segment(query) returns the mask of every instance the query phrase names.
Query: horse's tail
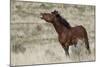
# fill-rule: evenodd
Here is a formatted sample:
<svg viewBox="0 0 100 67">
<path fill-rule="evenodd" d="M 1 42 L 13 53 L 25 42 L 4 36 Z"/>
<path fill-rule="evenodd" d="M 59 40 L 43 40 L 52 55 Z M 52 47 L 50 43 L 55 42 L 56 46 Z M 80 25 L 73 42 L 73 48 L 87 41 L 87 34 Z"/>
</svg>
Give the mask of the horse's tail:
<svg viewBox="0 0 100 67">
<path fill-rule="evenodd" d="M 89 43 L 87 35 L 85 39 L 85 44 L 87 49 L 89 52 L 90 54 L 91 52 L 90 48 Z"/>
<path fill-rule="evenodd" d="M 84 32 L 84 36 L 85 40 L 84 38 L 85 42 L 85 45 L 89 53 L 91 53 L 89 44 L 87 32 L 85 28 L 83 26 Z"/>
</svg>

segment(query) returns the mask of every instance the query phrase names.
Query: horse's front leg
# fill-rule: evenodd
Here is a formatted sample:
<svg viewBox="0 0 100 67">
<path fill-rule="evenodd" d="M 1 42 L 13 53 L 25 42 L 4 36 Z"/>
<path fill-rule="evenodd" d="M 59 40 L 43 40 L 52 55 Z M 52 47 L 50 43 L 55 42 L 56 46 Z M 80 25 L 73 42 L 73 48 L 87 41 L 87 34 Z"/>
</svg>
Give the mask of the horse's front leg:
<svg viewBox="0 0 100 67">
<path fill-rule="evenodd" d="M 62 44 L 62 46 L 65 52 L 66 56 L 69 56 L 69 46 L 66 46 L 66 44 Z"/>
<path fill-rule="evenodd" d="M 67 44 L 65 44 L 66 48 L 65 47 L 66 53 L 66 55 L 69 56 L 69 45 Z"/>
<path fill-rule="evenodd" d="M 63 39 L 59 38 L 59 41 L 62 46 L 63 50 L 64 49 L 66 56 L 69 56 L 69 46 L 66 42 L 65 39 Z"/>
</svg>

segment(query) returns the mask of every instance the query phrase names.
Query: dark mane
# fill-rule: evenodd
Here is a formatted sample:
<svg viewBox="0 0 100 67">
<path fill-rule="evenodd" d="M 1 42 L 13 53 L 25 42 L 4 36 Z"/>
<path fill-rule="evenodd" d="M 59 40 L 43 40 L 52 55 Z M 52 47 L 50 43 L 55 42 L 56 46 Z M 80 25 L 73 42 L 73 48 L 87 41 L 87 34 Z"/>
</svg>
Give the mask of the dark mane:
<svg viewBox="0 0 100 67">
<path fill-rule="evenodd" d="M 66 21 L 62 16 L 61 18 L 60 14 L 56 14 L 57 19 L 59 20 L 61 24 L 62 24 L 68 28 L 71 28 L 70 23 L 69 25 L 68 21 Z"/>
</svg>

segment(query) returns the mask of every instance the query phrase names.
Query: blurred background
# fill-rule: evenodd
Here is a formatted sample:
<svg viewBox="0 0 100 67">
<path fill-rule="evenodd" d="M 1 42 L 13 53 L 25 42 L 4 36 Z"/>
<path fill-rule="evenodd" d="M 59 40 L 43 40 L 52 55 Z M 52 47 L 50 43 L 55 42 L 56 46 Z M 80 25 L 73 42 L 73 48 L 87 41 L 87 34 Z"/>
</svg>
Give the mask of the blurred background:
<svg viewBox="0 0 100 67">
<path fill-rule="evenodd" d="M 11 0 L 11 19 L 10 28 L 11 34 L 10 32 L 11 38 L 11 65 L 24 65 L 41 64 L 58 63 L 74 62 L 89 61 L 94 61 L 95 59 L 95 6 L 86 5 L 82 5 L 66 4 L 58 3 L 60 4 L 52 3 L 45 3 L 26 1 L 28 2 L 22 1 Z M 52 24 L 50 24 L 41 19 L 40 18 L 40 13 L 46 12 L 50 12 L 55 10 L 58 10 L 62 17 L 63 16 L 70 24 L 70 25 L 74 27 L 75 26 L 81 25 L 85 27 L 88 33 L 89 41 L 90 48 L 92 53 L 90 54 L 92 55 L 87 54 L 86 48 L 83 46 L 79 47 L 81 48 L 76 48 L 73 46 L 71 46 L 69 52 L 70 50 L 70 57 L 66 57 L 66 56 L 64 53 L 64 51 L 59 42 L 57 36 L 57 34 Z"/>
</svg>

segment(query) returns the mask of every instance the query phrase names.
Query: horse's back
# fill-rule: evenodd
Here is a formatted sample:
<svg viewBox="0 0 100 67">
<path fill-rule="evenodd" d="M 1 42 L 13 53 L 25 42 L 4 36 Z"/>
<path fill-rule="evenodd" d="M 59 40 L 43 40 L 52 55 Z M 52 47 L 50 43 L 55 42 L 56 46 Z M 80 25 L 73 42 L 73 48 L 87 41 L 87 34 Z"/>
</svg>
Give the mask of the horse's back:
<svg viewBox="0 0 100 67">
<path fill-rule="evenodd" d="M 71 31 L 73 36 L 77 38 L 80 37 L 78 38 L 83 38 L 85 36 L 86 30 L 81 24 L 80 26 L 72 27 L 72 30 Z"/>
</svg>

